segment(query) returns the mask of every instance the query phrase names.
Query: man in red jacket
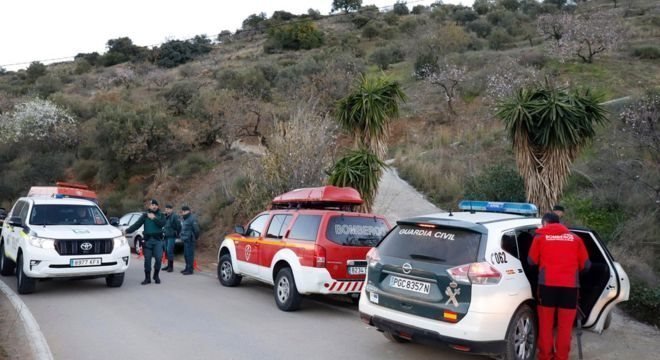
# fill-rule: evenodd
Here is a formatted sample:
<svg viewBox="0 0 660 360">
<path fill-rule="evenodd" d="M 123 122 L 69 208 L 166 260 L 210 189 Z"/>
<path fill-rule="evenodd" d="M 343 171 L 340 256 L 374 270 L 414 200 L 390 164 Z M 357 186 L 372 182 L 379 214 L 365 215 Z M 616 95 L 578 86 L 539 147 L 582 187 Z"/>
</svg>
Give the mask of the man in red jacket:
<svg viewBox="0 0 660 360">
<path fill-rule="evenodd" d="M 548 213 L 543 216 L 542 221 L 543 226 L 538 230 L 530 250 L 528 260 L 531 266 L 539 266 L 538 293 L 538 303 L 537 310 L 539 322 L 538 360 L 569 360 L 572 328 L 575 319 L 578 300 L 579 272 L 588 269 L 590 265 L 588 254 L 582 240 L 577 236 L 571 233 L 560 221 L 559 217 L 553 213 Z M 557 334 L 555 344 L 556 351 L 553 355 L 553 333 L 555 314 L 557 314 Z"/>
</svg>

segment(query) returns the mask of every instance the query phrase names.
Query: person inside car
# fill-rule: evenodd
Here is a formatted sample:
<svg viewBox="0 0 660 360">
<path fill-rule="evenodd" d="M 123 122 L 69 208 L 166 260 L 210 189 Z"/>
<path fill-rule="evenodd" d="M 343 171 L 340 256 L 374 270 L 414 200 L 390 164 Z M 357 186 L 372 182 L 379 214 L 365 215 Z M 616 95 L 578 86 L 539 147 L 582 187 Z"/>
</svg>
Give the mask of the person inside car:
<svg viewBox="0 0 660 360">
<path fill-rule="evenodd" d="M 590 266 L 588 254 L 581 238 L 573 234 L 561 223 L 558 215 L 554 213 L 546 213 L 542 219 L 542 227 L 538 230 L 529 252 L 528 261 L 530 265 L 539 267 L 538 286 L 537 292 L 538 298 L 537 310 L 539 323 L 538 360 L 569 360 L 572 329 L 577 310 L 578 302 L 579 276 L 580 271 L 587 270 Z M 552 339 L 555 319 L 557 315 L 557 330 L 556 339 Z M 553 342 L 556 348 L 553 354 Z"/>
</svg>

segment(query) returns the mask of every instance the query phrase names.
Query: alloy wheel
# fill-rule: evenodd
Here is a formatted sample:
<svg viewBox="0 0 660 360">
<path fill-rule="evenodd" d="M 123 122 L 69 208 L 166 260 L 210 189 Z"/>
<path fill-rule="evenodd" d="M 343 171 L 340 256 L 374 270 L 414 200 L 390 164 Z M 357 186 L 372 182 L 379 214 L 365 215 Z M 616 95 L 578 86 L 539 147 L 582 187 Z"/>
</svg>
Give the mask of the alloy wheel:
<svg viewBox="0 0 660 360">
<path fill-rule="evenodd" d="M 290 285 L 289 280 L 285 277 L 281 277 L 277 285 L 277 289 L 278 299 L 279 299 L 281 303 L 285 303 L 289 297 L 290 289 Z"/>
<path fill-rule="evenodd" d="M 523 360 L 531 358 L 535 339 L 534 338 L 534 331 L 531 319 L 527 316 L 522 316 L 516 324 L 514 339 L 514 346 L 516 357 L 516 359 L 520 359 Z"/>
</svg>

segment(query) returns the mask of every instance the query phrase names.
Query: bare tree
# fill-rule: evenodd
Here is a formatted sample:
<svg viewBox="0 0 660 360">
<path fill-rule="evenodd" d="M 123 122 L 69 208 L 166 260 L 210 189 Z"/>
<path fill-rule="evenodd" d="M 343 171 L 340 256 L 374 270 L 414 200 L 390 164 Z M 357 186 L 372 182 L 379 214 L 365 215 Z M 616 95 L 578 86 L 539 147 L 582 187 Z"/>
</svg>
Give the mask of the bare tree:
<svg viewBox="0 0 660 360">
<path fill-rule="evenodd" d="M 563 36 L 568 31 L 567 26 L 571 26 L 573 19 L 573 14 L 563 13 L 563 12 L 558 14 L 548 14 L 540 16 L 537 20 L 537 28 L 539 35 L 543 36 L 545 40 L 548 40 L 554 42 L 554 46 L 558 47 Z"/>
<path fill-rule="evenodd" d="M 497 62 L 497 67 L 487 78 L 487 96 L 491 101 L 495 102 L 501 99 L 512 96 L 515 90 L 539 81 L 541 76 L 539 71 L 534 68 L 521 65 L 513 57 L 507 57 L 502 60 Z"/>
<path fill-rule="evenodd" d="M 459 86 L 466 78 L 467 69 L 463 66 L 459 66 L 453 63 L 449 62 L 445 59 L 439 63 L 436 70 L 428 69 L 422 71 L 422 75 L 429 83 L 437 86 L 442 89 L 446 99 L 448 109 L 450 113 L 456 115 L 456 113 L 453 107 L 453 102 L 457 95 Z"/>
</svg>

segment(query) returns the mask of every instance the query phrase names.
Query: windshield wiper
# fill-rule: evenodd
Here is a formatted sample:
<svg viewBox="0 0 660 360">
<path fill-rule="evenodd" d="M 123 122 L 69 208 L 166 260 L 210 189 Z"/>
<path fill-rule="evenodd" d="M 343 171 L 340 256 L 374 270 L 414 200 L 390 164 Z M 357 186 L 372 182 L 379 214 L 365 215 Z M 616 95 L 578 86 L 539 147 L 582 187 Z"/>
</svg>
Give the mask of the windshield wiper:
<svg viewBox="0 0 660 360">
<path fill-rule="evenodd" d="M 423 260 L 439 262 L 444 262 L 447 260 L 446 259 L 430 256 L 418 254 L 410 254 L 409 257 L 413 259 L 419 260 Z"/>
</svg>

